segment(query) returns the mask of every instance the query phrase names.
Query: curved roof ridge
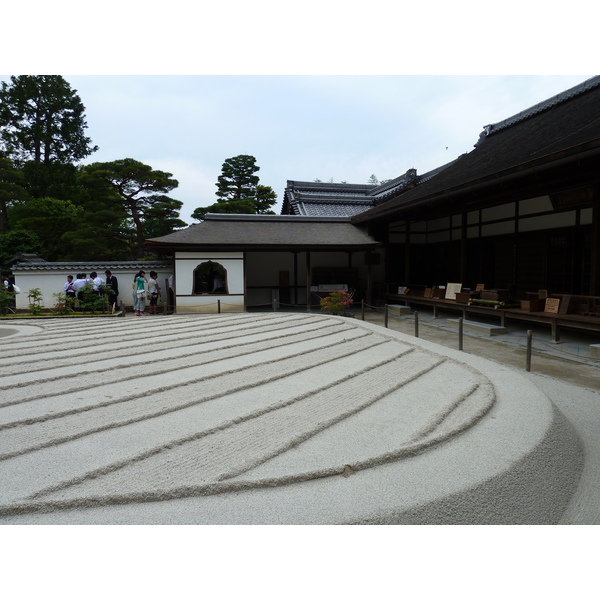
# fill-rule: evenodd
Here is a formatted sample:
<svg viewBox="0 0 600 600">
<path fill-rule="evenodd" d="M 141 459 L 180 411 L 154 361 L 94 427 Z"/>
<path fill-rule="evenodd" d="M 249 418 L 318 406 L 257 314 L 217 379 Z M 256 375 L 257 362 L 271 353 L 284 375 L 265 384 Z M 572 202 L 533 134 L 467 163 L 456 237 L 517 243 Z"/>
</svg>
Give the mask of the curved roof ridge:
<svg viewBox="0 0 600 600">
<path fill-rule="evenodd" d="M 476 146 L 483 141 L 486 137 L 531 117 L 535 115 L 590 90 L 600 85 L 600 76 L 595 76 L 577 85 L 551 97 L 499 122 L 484 126 L 484 129 L 480 136 Z"/>
</svg>

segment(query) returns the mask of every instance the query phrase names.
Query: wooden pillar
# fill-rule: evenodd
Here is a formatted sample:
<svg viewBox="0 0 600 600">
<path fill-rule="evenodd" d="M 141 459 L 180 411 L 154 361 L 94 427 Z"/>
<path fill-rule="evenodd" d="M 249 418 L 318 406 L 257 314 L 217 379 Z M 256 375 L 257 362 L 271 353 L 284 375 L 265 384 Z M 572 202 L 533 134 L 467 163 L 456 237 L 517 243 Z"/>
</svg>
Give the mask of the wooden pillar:
<svg viewBox="0 0 600 600">
<path fill-rule="evenodd" d="M 411 284 L 410 259 L 410 221 L 406 221 L 406 229 L 405 252 L 405 284 Z"/>
<path fill-rule="evenodd" d="M 294 272 L 293 277 L 293 288 L 294 292 L 293 297 L 293 304 L 296 305 L 298 304 L 298 252 L 293 252 L 293 268 Z"/>
<path fill-rule="evenodd" d="M 515 204 L 514 230 L 513 257 L 513 273 L 512 277 L 513 287 L 513 291 L 519 290 L 519 286 L 520 280 L 519 276 L 520 272 L 521 242 L 520 244 L 519 221 L 520 214 L 519 207 L 520 205 L 518 201 Z M 520 290 L 520 294 L 525 290 Z"/>
<path fill-rule="evenodd" d="M 310 251 L 306 250 L 306 305 L 307 311 L 310 311 L 311 297 L 311 268 Z"/>
<path fill-rule="evenodd" d="M 372 281 L 372 255 L 371 251 L 366 252 L 367 262 L 367 287 L 366 291 L 367 303 L 368 305 L 373 306 Z"/>
<path fill-rule="evenodd" d="M 600 184 L 593 185 L 592 214 L 591 258 L 590 265 L 590 287 L 589 294 L 595 296 L 600 295 Z"/>
<path fill-rule="evenodd" d="M 462 210 L 461 219 L 460 260 L 460 282 L 468 282 L 468 277 L 467 269 L 468 261 L 467 226 L 467 215 L 465 210 Z"/>
<path fill-rule="evenodd" d="M 247 261 L 247 253 L 248 252 L 244 251 L 243 256 L 243 295 L 244 311 L 247 311 L 247 304 L 248 300 L 247 293 L 247 267 L 246 269 Z"/>
</svg>

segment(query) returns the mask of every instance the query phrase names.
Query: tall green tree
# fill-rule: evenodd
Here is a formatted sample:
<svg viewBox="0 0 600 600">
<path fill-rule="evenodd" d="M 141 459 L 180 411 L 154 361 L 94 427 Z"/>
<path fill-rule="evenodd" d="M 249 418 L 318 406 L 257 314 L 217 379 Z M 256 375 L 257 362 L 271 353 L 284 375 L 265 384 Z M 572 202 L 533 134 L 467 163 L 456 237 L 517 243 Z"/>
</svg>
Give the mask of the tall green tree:
<svg viewBox="0 0 600 600">
<path fill-rule="evenodd" d="M 9 232 L 9 226 L 8 211 L 11 205 L 16 202 L 23 201 L 30 196 L 24 188 L 25 180 L 24 175 L 22 170 L 15 167 L 12 161 L 7 158 L 0 157 L 0 235 Z"/>
<path fill-rule="evenodd" d="M 132 248 L 135 248 L 135 234 L 131 227 L 127 213 L 112 189 L 107 186 L 94 185 L 88 186 L 82 184 L 81 177 L 83 166 L 78 169 L 78 184 L 73 190 L 74 202 L 83 209 L 78 215 L 71 230 L 65 233 L 63 237 L 64 245 L 64 260 L 128 260 L 133 256 Z"/>
<path fill-rule="evenodd" d="M 97 150 L 97 146 L 92 146 L 90 138 L 85 135 L 86 124 L 83 104 L 76 92 L 61 75 L 11 76 L 10 83 L 0 82 L 0 151 L 18 167 L 23 168 L 25 189 L 34 197 L 55 197 L 66 200 L 70 199 L 75 177 L 75 163 Z"/>
<path fill-rule="evenodd" d="M 4 234 L 0 234 L 0 267 L 3 269 L 9 269 L 9 262 L 14 258 L 17 253 L 21 253 L 25 254 L 29 253 L 40 254 L 42 251 L 42 243 L 34 232 L 24 230 L 15 230 Z"/>
<path fill-rule="evenodd" d="M 172 174 L 157 170 L 131 158 L 127 158 L 110 162 L 94 163 L 81 168 L 80 181 L 82 185 L 104 191 L 114 206 L 122 209 L 134 234 L 133 258 L 140 259 L 146 254 L 144 245 L 147 223 L 164 218 L 170 231 L 187 224 L 176 217 L 182 205 L 180 201 L 170 198 L 166 194 L 178 186 L 178 181 L 172 178 Z"/>
<path fill-rule="evenodd" d="M 85 136 L 84 131 L 87 126 L 84 116 L 84 105 L 76 92 L 61 75 L 22 75 L 11 77 L 11 83 L 2 82 L 0 89 L 0 142 L 8 157 L 24 162 L 30 160 L 37 164 L 49 164 L 54 161 L 69 163 L 79 161 L 95 151 L 97 147 L 92 147 L 90 138 Z"/>
<path fill-rule="evenodd" d="M 11 207 L 9 214 L 11 219 L 15 224 L 10 233 L 21 237 L 24 242 L 29 245 L 37 239 L 40 243 L 40 248 L 47 260 L 54 261 L 63 260 L 64 246 L 63 235 L 73 229 L 77 216 L 82 212 L 82 208 L 77 206 L 69 200 L 63 200 L 47 197 L 49 198 L 32 198 L 18 203 Z M 31 239 L 26 234 L 34 234 L 35 238 Z"/>
<path fill-rule="evenodd" d="M 275 204 L 277 196 L 270 186 L 259 185 L 259 177 L 254 174 L 261 169 L 256 164 L 256 157 L 249 155 L 239 155 L 225 160 L 222 166 L 222 171 L 216 184 L 217 188 L 217 202 L 207 207 L 199 207 L 192 213 L 192 217 L 199 220 L 204 219 L 207 213 L 262 214 L 275 214 L 270 208 Z"/>
<path fill-rule="evenodd" d="M 271 209 L 276 202 L 277 196 L 274 190 L 269 186 L 257 185 L 256 190 L 256 195 L 253 202 L 256 214 L 275 214 Z"/>
<path fill-rule="evenodd" d="M 252 199 L 255 195 L 256 187 L 259 182 L 259 177 L 254 174 L 261 169 L 256 164 L 256 158 L 250 155 L 240 155 L 226 159 L 222 166 L 222 170 L 221 174 L 218 178 L 216 195 L 221 202 L 228 202 L 245 199 Z"/>
</svg>

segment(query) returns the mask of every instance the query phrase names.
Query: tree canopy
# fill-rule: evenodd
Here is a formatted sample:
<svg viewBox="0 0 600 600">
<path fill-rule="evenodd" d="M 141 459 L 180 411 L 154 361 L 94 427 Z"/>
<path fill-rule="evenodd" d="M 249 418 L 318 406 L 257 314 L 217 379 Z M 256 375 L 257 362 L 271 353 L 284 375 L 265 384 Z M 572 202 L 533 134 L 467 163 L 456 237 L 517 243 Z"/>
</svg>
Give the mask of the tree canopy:
<svg viewBox="0 0 600 600">
<path fill-rule="evenodd" d="M 128 260 L 144 258 L 148 253 L 144 245 L 144 239 L 164 235 L 186 225 L 178 216 L 183 203 L 167 195 L 179 185 L 170 173 L 162 172 L 131 158 L 82 166 L 80 162 L 98 149 L 84 133 L 87 127 L 82 100 L 64 78 L 56 75 L 11 76 L 10 82 L 0 82 L 0 266 L 6 269 L 17 252 L 36 253 L 48 261 L 81 260 Z"/>
<path fill-rule="evenodd" d="M 249 155 L 240 155 L 226 159 L 222 166 L 222 170 L 221 174 L 218 178 L 216 196 L 223 202 L 227 202 L 245 199 L 252 199 L 255 195 L 255 191 L 259 181 L 259 177 L 254 174 L 261 169 L 256 164 L 256 158 Z"/>
<path fill-rule="evenodd" d="M 100 191 L 104 191 L 109 202 L 112 206 L 120 209 L 132 225 L 135 232 L 134 253 L 137 259 L 143 258 L 145 254 L 144 241 L 148 231 L 152 236 L 156 231 L 167 233 L 178 227 L 187 225 L 176 217 L 182 205 L 180 201 L 171 198 L 165 195 L 178 186 L 178 181 L 172 178 L 172 174 L 158 170 L 131 158 L 127 158 L 109 162 L 95 163 L 82 167 L 79 180 L 85 185 Z"/>
<path fill-rule="evenodd" d="M 24 188 L 24 177 L 22 171 L 14 167 L 13 163 L 9 159 L 0 157 L 0 235 L 9 232 L 8 211 L 8 207 L 15 201 L 24 200 L 29 196 Z"/>
<path fill-rule="evenodd" d="M 87 126 L 84 117 L 84 106 L 80 98 L 63 77 L 56 75 L 44 75 L 40 76 L 23 75 L 11 78 L 11 83 L 2 82 L 0 89 L 0 142 L 7 156 L 18 162 L 32 161 L 36 164 L 49 164 L 53 161 L 67 163 L 81 160 L 97 150 L 96 146 L 92 147 L 90 139 L 83 134 Z"/>
<path fill-rule="evenodd" d="M 261 169 L 256 164 L 256 157 L 249 155 L 239 155 L 225 160 L 222 166 L 222 171 L 216 184 L 217 188 L 217 202 L 209 206 L 196 208 L 192 215 L 193 219 L 204 220 L 206 213 L 262 214 L 274 214 L 271 208 L 276 202 L 276 193 L 268 186 L 259 185 L 259 177 L 254 174 Z"/>
</svg>

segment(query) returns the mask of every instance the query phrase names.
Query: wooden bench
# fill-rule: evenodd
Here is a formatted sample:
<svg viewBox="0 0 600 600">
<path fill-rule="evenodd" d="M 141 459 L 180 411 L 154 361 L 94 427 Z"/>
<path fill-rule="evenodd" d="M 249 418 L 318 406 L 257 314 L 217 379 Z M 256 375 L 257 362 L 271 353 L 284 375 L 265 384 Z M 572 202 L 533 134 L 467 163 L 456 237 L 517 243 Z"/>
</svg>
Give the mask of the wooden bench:
<svg viewBox="0 0 600 600">
<path fill-rule="evenodd" d="M 500 327 L 507 327 L 507 320 L 514 320 L 529 323 L 545 324 L 551 326 L 551 338 L 553 343 L 560 343 L 560 329 L 563 328 L 600 334 L 600 316 L 572 314 L 551 313 L 542 311 L 536 312 L 527 311 L 517 308 L 490 308 L 483 306 L 467 305 L 451 300 L 431 298 L 426 298 L 419 296 L 408 295 L 386 294 L 386 302 L 404 302 L 407 306 L 416 305 L 426 306 L 432 309 L 434 318 L 438 318 L 438 310 L 462 313 L 463 319 L 467 321 L 467 315 L 478 315 L 488 318 L 498 318 Z"/>
</svg>

